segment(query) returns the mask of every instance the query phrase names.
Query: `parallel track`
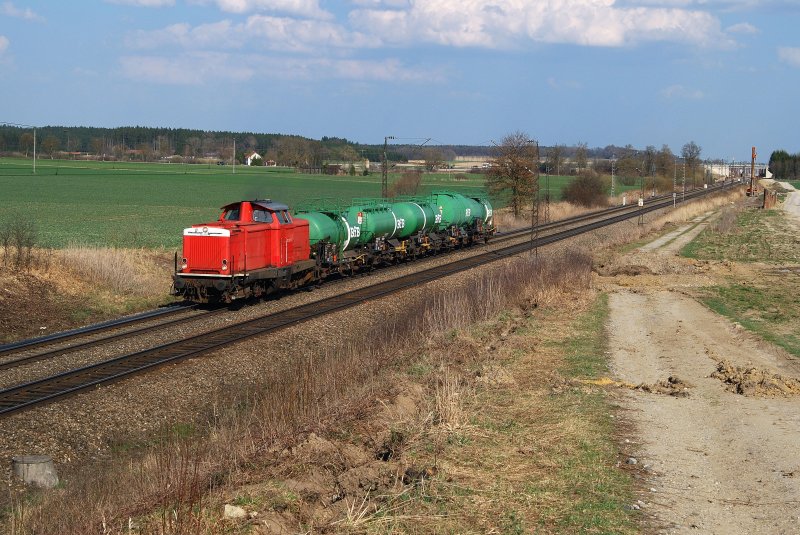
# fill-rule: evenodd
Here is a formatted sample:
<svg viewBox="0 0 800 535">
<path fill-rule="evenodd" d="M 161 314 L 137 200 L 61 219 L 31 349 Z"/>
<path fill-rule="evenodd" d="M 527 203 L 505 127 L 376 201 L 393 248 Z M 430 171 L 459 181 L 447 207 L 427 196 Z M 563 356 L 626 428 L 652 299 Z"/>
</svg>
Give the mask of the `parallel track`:
<svg viewBox="0 0 800 535">
<path fill-rule="evenodd" d="M 196 310 L 197 306 L 188 306 L 179 304 L 131 316 L 42 337 L 12 343 L 0 346 L 0 359 L 17 354 L 23 355 L 17 358 L 0 361 L 0 370 L 10 369 L 96 346 L 111 342 L 117 341 L 157 329 L 184 324 L 201 318 L 206 319 L 211 315 L 224 313 L 227 309 L 220 309 L 204 314 L 178 318 L 160 323 L 129 330 L 123 330 L 127 327 L 189 310 Z M 638 207 L 629 205 L 594 211 L 539 225 L 537 231 L 546 231 L 582 222 L 613 213 L 628 211 Z M 492 241 L 492 245 L 517 238 L 530 233 L 530 228 L 522 228 L 498 234 Z M 29 352 L 39 348 L 61 344 L 81 337 L 91 337 L 84 341 L 62 346 L 32 354 Z M 657 202 L 662 197 L 657 197 L 647 202 Z"/>
<path fill-rule="evenodd" d="M 652 202 L 645 206 L 594 222 L 473 256 L 342 294 L 215 330 L 186 339 L 130 354 L 20 385 L 0 391 L 0 416 L 7 416 L 81 391 L 103 383 L 110 383 L 153 368 L 195 356 L 256 336 L 271 332 L 321 316 L 345 309 L 360 303 L 382 297 L 450 275 L 523 253 L 534 247 L 539 247 L 629 219 L 659 209 L 668 207 L 673 203 L 671 199 L 661 202 Z M 687 193 L 689 199 L 720 189 L 714 188 Z"/>
</svg>

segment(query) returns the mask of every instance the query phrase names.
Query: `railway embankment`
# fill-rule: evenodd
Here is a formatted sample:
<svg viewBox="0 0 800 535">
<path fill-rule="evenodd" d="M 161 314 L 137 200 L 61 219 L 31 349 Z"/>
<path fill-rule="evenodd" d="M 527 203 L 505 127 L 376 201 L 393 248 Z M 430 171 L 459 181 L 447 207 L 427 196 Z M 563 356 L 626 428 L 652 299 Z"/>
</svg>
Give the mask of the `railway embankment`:
<svg viewBox="0 0 800 535">
<path fill-rule="evenodd" d="M 104 525 L 115 531 L 218 532 L 234 529 L 341 532 L 392 529 L 400 531 L 463 531 L 477 528 L 507 532 L 636 531 L 641 509 L 634 494 L 640 473 L 625 462 L 630 454 L 621 436 L 630 423 L 615 406 L 615 391 L 603 386 L 611 350 L 604 324 L 610 309 L 598 279 L 598 253 L 689 216 L 674 212 L 601 230 L 563 246 L 542 249 L 536 267 L 528 257 L 504 261 L 504 265 L 440 281 L 285 331 L 281 338 L 258 339 L 90 394 L 107 396 L 112 405 L 88 405 L 82 396 L 71 398 L 48 416 L 80 426 L 71 432 L 89 444 L 78 463 L 63 465 L 65 488 L 42 494 L 35 506 L 13 493 L 8 516 L 30 532 L 84 532 L 87 525 Z M 692 261 L 682 274 L 691 278 L 706 272 L 704 262 Z M 101 433 L 115 427 L 115 439 Z M 704 214 L 711 205 L 694 209 Z M 67 411 L 85 415 L 77 420 Z"/>
</svg>

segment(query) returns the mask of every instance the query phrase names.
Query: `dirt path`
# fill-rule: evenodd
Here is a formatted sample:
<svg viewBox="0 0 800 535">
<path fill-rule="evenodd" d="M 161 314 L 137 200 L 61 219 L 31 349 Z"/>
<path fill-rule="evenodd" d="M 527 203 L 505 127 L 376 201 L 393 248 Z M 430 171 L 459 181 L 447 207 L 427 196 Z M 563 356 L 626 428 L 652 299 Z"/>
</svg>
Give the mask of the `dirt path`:
<svg viewBox="0 0 800 535">
<path fill-rule="evenodd" d="M 797 220 L 800 221 L 800 192 L 794 191 L 787 195 L 787 197 L 783 205 L 784 209 Z"/>
<path fill-rule="evenodd" d="M 693 219 L 689 224 L 683 225 L 648 244 L 644 245 L 640 250 L 643 252 L 653 252 L 660 255 L 676 254 L 687 244 L 692 240 L 706 228 L 713 214 L 709 212 Z"/>
<path fill-rule="evenodd" d="M 640 498 L 643 511 L 652 515 L 654 530 L 661 533 L 800 533 L 800 380 L 800 362 L 761 342 L 688 297 L 665 288 L 651 287 L 634 291 L 621 287 L 610 296 L 611 317 L 609 327 L 614 373 L 621 382 L 652 384 L 674 376 L 689 384 L 688 398 L 634 391 L 624 394 L 622 404 L 635 427 L 632 454 L 638 466 L 644 467 L 647 489 Z M 757 375 L 740 387 L 748 395 L 737 394 L 721 379 L 735 375 L 736 367 L 755 368 Z M 685 239 L 681 235 L 661 242 L 667 248 Z M 712 377 L 722 361 L 725 373 Z M 693 233 L 698 227 L 688 226 L 684 231 Z M 653 251 L 669 252 L 657 246 L 649 248 Z"/>
</svg>

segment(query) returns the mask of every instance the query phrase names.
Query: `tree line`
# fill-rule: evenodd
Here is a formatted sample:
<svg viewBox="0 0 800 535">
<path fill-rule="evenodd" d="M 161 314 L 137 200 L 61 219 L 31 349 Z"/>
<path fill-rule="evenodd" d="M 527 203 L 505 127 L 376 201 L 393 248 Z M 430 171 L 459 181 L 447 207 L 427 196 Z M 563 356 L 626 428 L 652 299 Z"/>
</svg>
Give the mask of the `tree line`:
<svg viewBox="0 0 800 535">
<path fill-rule="evenodd" d="M 784 150 L 777 150 L 771 154 L 769 162 L 769 169 L 775 179 L 783 181 L 788 180 L 800 180 L 800 153 L 791 154 Z"/>
<path fill-rule="evenodd" d="M 640 151 L 629 145 L 621 148 L 617 147 L 609 158 L 592 158 L 586 143 L 578 142 L 569 152 L 564 145 L 541 147 L 524 132 L 517 131 L 504 137 L 500 144 L 494 145 L 492 164 L 486 173 L 486 183 L 489 194 L 506 196 L 515 216 L 519 216 L 525 206 L 530 205 L 536 190 L 536 185 L 542 173 L 558 175 L 577 175 L 563 193 L 564 199 L 585 206 L 600 206 L 607 203 L 610 182 L 609 175 L 615 175 L 621 183 L 629 186 L 641 184 L 642 189 L 666 191 L 671 191 L 678 174 L 678 160 L 666 144 L 660 150 L 651 145 Z M 693 141 L 689 141 L 681 148 L 681 159 L 680 183 L 687 174 L 686 187 L 698 187 L 697 171 L 701 164 L 702 148 Z M 702 178 L 703 182 L 708 179 L 704 171 Z"/>
</svg>

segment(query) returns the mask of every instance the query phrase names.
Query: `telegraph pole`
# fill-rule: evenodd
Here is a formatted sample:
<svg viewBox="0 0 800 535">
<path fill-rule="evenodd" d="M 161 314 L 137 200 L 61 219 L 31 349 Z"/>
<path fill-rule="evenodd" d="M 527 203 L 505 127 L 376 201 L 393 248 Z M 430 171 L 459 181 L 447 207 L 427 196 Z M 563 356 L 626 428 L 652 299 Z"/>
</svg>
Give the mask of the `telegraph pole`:
<svg viewBox="0 0 800 535">
<path fill-rule="evenodd" d="M 611 198 L 613 199 L 615 195 L 615 162 L 614 155 L 612 155 L 611 164 Z"/>
<path fill-rule="evenodd" d="M 535 245 L 538 237 L 539 223 L 539 202 L 540 204 L 539 193 L 540 189 L 539 184 L 539 163 L 540 153 L 538 141 L 528 140 L 528 143 L 535 143 L 535 170 L 528 170 L 532 173 L 531 210 L 531 245 L 535 256 L 538 261 L 538 246 Z"/>
<path fill-rule="evenodd" d="M 683 163 L 683 172 L 682 191 L 683 189 L 682 196 L 682 202 L 685 202 L 686 184 L 686 162 L 684 158 Z"/>
<path fill-rule="evenodd" d="M 382 177 L 382 191 L 381 195 L 385 200 L 388 196 L 388 167 L 387 152 L 388 140 L 390 139 L 394 140 L 396 138 L 393 136 L 385 136 L 384 141 L 383 154 Z"/>
</svg>

